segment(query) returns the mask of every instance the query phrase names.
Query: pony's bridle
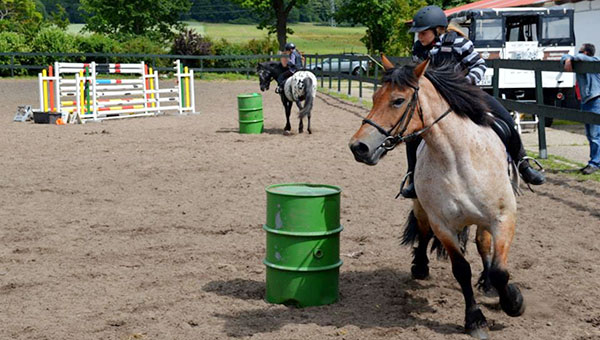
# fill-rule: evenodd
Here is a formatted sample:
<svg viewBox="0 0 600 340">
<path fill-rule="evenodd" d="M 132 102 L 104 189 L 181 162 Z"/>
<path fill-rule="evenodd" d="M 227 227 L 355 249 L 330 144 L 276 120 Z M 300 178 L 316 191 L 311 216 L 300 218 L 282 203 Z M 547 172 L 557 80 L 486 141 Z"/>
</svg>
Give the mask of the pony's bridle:
<svg viewBox="0 0 600 340">
<path fill-rule="evenodd" d="M 396 124 L 388 130 L 386 130 L 378 124 L 367 118 L 363 119 L 363 124 L 368 124 L 376 128 L 381 133 L 387 137 L 385 139 L 380 146 L 387 150 L 392 150 L 399 144 L 403 142 L 409 142 L 414 140 L 421 135 L 429 130 L 434 125 L 450 113 L 453 110 L 450 108 L 439 117 L 430 125 L 423 128 L 406 136 L 403 136 L 404 132 L 406 131 L 416 109 L 418 112 L 421 120 L 425 125 L 421 106 L 419 105 L 419 96 L 418 98 L 419 87 L 415 86 L 409 85 L 414 91 L 410 101 L 407 105 L 406 109 Z M 398 128 L 403 121 L 404 121 L 403 125 L 400 130 L 394 135 L 391 133 Z"/>
</svg>

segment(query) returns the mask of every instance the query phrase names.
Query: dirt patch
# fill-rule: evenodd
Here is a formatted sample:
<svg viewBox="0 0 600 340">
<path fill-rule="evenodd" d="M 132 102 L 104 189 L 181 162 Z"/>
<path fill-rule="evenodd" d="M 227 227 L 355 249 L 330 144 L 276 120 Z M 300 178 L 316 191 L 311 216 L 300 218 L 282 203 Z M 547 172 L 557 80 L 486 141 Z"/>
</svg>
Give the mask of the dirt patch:
<svg viewBox="0 0 600 340">
<path fill-rule="evenodd" d="M 374 168 L 354 162 L 346 142 L 359 125 L 363 110 L 319 93 L 313 113 L 312 135 L 282 136 L 285 120 L 279 97 L 271 92 L 264 96 L 265 133 L 261 135 L 238 135 L 236 94 L 258 91 L 255 82 L 196 82 L 199 115 L 154 117 L 81 125 L 53 126 L 11 122 L 17 105 L 37 102 L 37 83 L 33 80 L 2 80 L 0 111 L 0 207 L 0 338 L 5 339 L 410 339 L 468 339 L 463 333 L 463 299 L 447 261 L 431 259 L 431 280 L 413 281 L 410 277 L 411 250 L 401 247 L 399 237 L 411 202 L 393 199 L 406 166 L 403 146 L 396 149 Z M 493 339 L 596 339 L 600 337 L 600 274 L 598 238 L 600 223 L 600 184 L 593 182 L 579 182 L 550 173 L 548 183 L 519 197 L 519 222 L 509 261 L 512 279 L 522 288 L 528 307 L 523 317 L 511 318 L 502 313 L 495 300 L 476 295 L 491 325 Z M 264 302 L 265 270 L 262 261 L 265 251 L 264 223 L 267 185 L 287 182 L 309 182 L 339 185 L 343 188 L 341 250 L 343 261 L 340 278 L 340 301 L 334 305 L 297 309 Z M 482 268 L 474 244 L 469 241 L 468 256 L 475 277 Z M 297 131 L 298 119 L 292 118 L 293 131 Z"/>
</svg>

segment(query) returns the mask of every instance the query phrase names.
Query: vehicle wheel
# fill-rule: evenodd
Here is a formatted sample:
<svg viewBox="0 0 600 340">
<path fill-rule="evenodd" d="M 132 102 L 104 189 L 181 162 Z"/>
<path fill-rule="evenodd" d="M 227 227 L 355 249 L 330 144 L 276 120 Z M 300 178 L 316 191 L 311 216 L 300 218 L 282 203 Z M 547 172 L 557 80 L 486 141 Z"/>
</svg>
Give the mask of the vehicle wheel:
<svg viewBox="0 0 600 340">
<path fill-rule="evenodd" d="M 553 118 L 546 118 L 545 121 L 545 127 L 551 127 L 553 122 Z"/>
<path fill-rule="evenodd" d="M 360 72 L 360 67 L 355 67 L 352 71 L 352 73 L 351 74 L 355 76 L 358 76 Z M 363 73 L 365 72 L 363 69 Z"/>
</svg>

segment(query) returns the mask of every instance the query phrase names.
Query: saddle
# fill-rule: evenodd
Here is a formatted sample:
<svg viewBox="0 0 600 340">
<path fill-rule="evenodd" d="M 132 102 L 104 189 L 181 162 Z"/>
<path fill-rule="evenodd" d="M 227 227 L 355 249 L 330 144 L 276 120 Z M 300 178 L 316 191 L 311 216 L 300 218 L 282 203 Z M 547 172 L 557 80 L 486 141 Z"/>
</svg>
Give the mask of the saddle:
<svg viewBox="0 0 600 340">
<path fill-rule="evenodd" d="M 506 122 L 501 119 L 494 116 L 490 113 L 487 114 L 492 117 L 492 122 L 491 127 L 495 133 L 499 136 L 505 147 L 508 151 L 509 142 L 512 136 L 513 130 L 508 126 Z"/>
</svg>

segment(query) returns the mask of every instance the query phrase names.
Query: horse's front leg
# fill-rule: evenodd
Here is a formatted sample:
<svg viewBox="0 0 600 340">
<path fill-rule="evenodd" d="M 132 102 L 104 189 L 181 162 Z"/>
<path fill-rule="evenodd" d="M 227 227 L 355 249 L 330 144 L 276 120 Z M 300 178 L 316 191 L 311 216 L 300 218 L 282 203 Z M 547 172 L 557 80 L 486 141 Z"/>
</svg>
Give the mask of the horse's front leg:
<svg viewBox="0 0 600 340">
<path fill-rule="evenodd" d="M 488 328 L 487 321 L 476 302 L 474 296 L 473 290 L 471 283 L 472 272 L 469 264 L 464 257 L 460 247 L 460 243 L 457 232 L 444 227 L 437 226 L 432 223 L 431 225 L 435 235 L 444 246 L 451 260 L 453 275 L 460 285 L 465 301 L 465 332 L 478 339 L 488 339 Z"/>
<path fill-rule="evenodd" d="M 490 279 L 492 284 L 497 291 L 500 299 L 500 303 L 501 307 L 506 314 L 514 317 L 522 315 L 525 309 L 525 304 L 521 293 L 518 287 L 513 284 L 508 283 L 510 276 L 507 269 L 507 262 L 509 249 L 514 235 L 515 223 L 514 213 L 512 218 L 499 219 L 502 223 L 496 226 L 492 226 L 494 254 L 490 271 Z"/>
<path fill-rule="evenodd" d="M 312 133 L 310 126 L 311 118 L 311 113 L 309 113 L 307 117 L 307 131 L 309 134 L 313 134 Z"/>
<path fill-rule="evenodd" d="M 477 249 L 479 254 L 482 260 L 483 270 L 477 283 L 478 289 L 488 296 L 493 296 L 497 295 L 495 290 L 491 284 L 490 275 L 490 269 L 492 262 L 492 255 L 491 251 L 492 241 L 492 237 L 491 233 L 481 226 L 478 226 L 476 238 Z"/>
<path fill-rule="evenodd" d="M 302 117 L 300 117 L 299 120 L 299 127 L 298 129 L 299 133 L 303 133 L 303 129 L 304 130 Z M 296 104 L 299 110 L 301 111 L 303 108 L 303 107 L 302 103 L 298 100 L 296 100 Z"/>
</svg>

